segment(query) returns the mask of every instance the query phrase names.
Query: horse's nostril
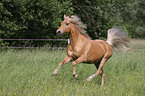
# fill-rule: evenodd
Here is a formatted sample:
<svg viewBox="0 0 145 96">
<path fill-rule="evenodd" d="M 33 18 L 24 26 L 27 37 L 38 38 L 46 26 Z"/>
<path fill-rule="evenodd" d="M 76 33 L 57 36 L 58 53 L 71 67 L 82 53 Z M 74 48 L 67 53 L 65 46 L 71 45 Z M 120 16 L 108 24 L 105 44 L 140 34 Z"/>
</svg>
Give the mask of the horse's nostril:
<svg viewBox="0 0 145 96">
<path fill-rule="evenodd" d="M 59 31 L 56 31 L 56 35 L 59 35 L 57 36 L 61 35 L 61 31 L 57 30 Z"/>
<path fill-rule="evenodd" d="M 57 31 L 57 33 L 61 33 L 61 31 Z"/>
</svg>

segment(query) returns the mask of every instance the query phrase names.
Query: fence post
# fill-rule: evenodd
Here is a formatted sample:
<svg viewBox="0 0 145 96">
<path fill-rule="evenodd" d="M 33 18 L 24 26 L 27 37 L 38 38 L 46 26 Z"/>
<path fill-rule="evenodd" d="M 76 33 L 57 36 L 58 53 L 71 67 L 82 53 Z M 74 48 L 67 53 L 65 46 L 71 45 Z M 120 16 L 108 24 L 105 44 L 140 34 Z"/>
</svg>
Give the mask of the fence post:
<svg viewBox="0 0 145 96">
<path fill-rule="evenodd" d="M 70 43 L 70 39 L 68 39 L 68 45 Z"/>
</svg>

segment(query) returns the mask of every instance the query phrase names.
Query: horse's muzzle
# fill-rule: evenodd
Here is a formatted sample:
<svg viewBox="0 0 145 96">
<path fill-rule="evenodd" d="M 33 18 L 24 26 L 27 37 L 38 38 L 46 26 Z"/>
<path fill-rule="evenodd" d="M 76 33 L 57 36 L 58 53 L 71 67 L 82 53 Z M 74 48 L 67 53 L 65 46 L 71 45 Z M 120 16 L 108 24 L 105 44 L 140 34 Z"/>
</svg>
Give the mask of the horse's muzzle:
<svg viewBox="0 0 145 96">
<path fill-rule="evenodd" d="M 59 30 L 57 30 L 56 33 L 57 36 L 61 36 L 62 34 L 63 33 Z"/>
</svg>

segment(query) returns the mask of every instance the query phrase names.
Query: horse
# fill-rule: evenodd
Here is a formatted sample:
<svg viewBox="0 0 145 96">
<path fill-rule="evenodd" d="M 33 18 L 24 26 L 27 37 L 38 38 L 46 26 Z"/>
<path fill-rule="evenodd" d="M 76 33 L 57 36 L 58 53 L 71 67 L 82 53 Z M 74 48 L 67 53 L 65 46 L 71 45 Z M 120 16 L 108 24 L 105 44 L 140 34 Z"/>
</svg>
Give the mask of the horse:
<svg viewBox="0 0 145 96">
<path fill-rule="evenodd" d="M 64 34 L 69 33 L 69 36 L 70 42 L 67 47 L 67 54 L 65 58 L 59 64 L 55 70 L 54 69 L 53 75 L 57 75 L 57 73 L 61 66 L 69 62 L 74 61 L 72 62 L 73 70 L 73 74 L 74 78 L 78 78 L 78 75 L 76 74 L 75 67 L 78 63 L 83 63 L 94 64 L 97 69 L 96 73 L 88 77 L 86 80 L 89 81 L 93 78 L 99 75 L 101 75 L 102 79 L 101 85 L 104 85 L 105 73 L 103 69 L 104 64 L 106 63 L 113 54 L 113 47 L 121 52 L 129 49 L 128 45 L 129 43 L 129 38 L 126 33 L 122 32 L 122 30 L 118 28 L 113 28 L 108 30 L 107 40 L 106 41 L 97 39 L 95 40 L 91 40 L 91 39 L 84 29 L 85 27 L 86 29 L 86 25 L 81 22 L 79 17 L 78 17 L 74 15 L 70 16 L 72 15 L 66 16 L 64 14 L 64 21 L 61 22 L 61 25 L 57 31 L 56 30 L 57 35 L 60 35 Z"/>
</svg>

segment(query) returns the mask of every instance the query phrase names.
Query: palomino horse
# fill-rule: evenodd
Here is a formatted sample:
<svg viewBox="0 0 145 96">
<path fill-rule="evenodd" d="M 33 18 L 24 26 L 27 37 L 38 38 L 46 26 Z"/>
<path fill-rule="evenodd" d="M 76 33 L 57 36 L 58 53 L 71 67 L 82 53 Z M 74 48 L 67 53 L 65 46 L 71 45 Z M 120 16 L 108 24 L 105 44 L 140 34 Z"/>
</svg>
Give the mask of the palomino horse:
<svg viewBox="0 0 145 96">
<path fill-rule="evenodd" d="M 61 61 L 56 69 L 54 70 L 53 75 L 57 75 L 57 72 L 62 65 L 67 63 L 71 61 L 74 61 L 72 62 L 73 68 L 73 75 L 76 79 L 78 76 L 75 70 L 75 66 L 79 63 L 83 62 L 84 63 L 94 64 L 98 70 L 97 71 L 94 75 L 88 77 L 87 80 L 88 81 L 89 81 L 96 76 L 101 75 L 102 77 L 102 81 L 101 85 L 105 84 L 104 83 L 105 74 L 103 70 L 103 67 L 106 61 L 113 55 L 113 51 L 112 46 L 120 51 L 123 51 L 127 49 L 128 49 L 127 46 L 129 42 L 129 39 L 125 33 L 121 32 L 121 30 L 117 28 L 113 28 L 108 30 L 108 36 L 107 41 L 101 40 L 91 40 L 89 36 L 86 34 L 84 29 L 82 28 L 86 27 L 80 20 L 77 16 L 70 16 L 70 14 L 67 18 L 64 14 L 64 21 L 61 22 L 61 26 L 60 27 L 56 32 L 60 35 L 60 34 L 69 33 L 70 35 L 70 42 L 67 47 L 67 54 L 63 61 Z"/>
</svg>

